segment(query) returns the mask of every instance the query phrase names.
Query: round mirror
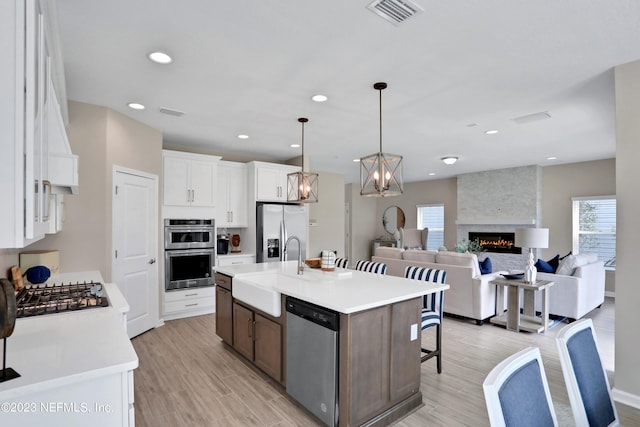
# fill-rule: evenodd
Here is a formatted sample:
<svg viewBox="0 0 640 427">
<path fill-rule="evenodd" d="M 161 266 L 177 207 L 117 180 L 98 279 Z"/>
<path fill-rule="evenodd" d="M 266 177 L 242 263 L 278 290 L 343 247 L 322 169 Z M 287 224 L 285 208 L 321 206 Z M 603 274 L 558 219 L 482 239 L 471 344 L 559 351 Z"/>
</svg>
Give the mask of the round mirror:
<svg viewBox="0 0 640 427">
<path fill-rule="evenodd" d="M 382 220 L 383 226 L 386 231 L 392 235 L 396 236 L 400 228 L 404 228 L 405 224 L 405 215 L 402 209 L 396 206 L 390 206 L 384 211 Z"/>
</svg>

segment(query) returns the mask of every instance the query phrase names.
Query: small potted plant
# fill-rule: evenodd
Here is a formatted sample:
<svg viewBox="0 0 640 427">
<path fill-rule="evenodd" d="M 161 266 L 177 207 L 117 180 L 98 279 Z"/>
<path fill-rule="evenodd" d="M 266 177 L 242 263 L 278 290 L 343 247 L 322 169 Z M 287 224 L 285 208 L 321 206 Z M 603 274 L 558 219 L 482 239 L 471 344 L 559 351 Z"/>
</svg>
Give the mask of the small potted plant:
<svg viewBox="0 0 640 427">
<path fill-rule="evenodd" d="M 456 244 L 455 251 L 459 253 L 467 253 L 465 252 L 473 253 L 477 255 L 482 252 L 484 252 L 484 248 L 482 247 L 477 239 L 472 241 L 466 239 L 462 239 L 461 241 Z"/>
</svg>

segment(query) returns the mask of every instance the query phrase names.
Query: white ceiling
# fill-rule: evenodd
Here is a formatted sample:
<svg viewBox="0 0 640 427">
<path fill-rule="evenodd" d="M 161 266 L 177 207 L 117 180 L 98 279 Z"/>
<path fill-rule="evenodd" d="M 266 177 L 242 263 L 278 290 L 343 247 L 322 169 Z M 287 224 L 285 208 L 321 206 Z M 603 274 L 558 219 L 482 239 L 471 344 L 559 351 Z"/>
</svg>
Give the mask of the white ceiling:
<svg viewBox="0 0 640 427">
<path fill-rule="evenodd" d="M 347 182 L 359 182 L 359 165 L 352 160 L 379 151 L 378 92 L 371 87 L 378 80 L 389 83 L 383 94 L 383 151 L 403 155 L 405 182 L 442 178 L 470 172 L 534 164 L 546 165 L 615 157 L 615 115 L 613 66 L 640 59 L 640 0 L 451 0 L 445 1 L 415 0 L 425 11 L 396 27 L 365 8 L 370 0 L 179 0 L 57 0 L 68 99 L 106 106 L 162 131 L 165 144 L 219 151 L 233 156 L 283 160 L 300 155 L 300 150 L 288 146 L 301 140 L 299 116 L 310 118 L 305 127 L 305 150 L 313 170 L 343 173 Z M 157 49 L 171 54 L 174 63 L 164 66 L 151 63 L 145 55 Z M 513 118 L 547 110 L 552 118 L 518 125 Z M 454 166 L 445 166 L 439 159 L 449 154 L 461 158 Z M 159 113 L 161 107 L 184 111 L 185 116 L 175 117 Z M 318 92 L 329 96 L 329 101 L 318 105 L 309 99 Z M 132 100 L 147 105 L 144 111 L 133 111 L 125 105 Z M 235 138 L 241 132 L 251 136 L 247 141 Z M 499 129 L 498 135 L 485 135 L 487 129 Z"/>
</svg>

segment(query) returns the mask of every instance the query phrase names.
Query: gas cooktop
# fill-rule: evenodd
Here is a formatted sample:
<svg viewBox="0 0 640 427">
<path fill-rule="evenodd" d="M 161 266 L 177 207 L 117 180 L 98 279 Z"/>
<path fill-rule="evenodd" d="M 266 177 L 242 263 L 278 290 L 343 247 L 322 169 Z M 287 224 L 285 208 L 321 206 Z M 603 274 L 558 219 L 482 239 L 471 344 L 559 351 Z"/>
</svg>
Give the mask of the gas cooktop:
<svg viewBox="0 0 640 427">
<path fill-rule="evenodd" d="M 102 284 L 95 282 L 84 282 L 80 283 L 28 285 L 21 289 L 16 295 L 17 311 L 16 317 L 18 318 L 96 308 L 107 307 L 110 305 Z"/>
</svg>

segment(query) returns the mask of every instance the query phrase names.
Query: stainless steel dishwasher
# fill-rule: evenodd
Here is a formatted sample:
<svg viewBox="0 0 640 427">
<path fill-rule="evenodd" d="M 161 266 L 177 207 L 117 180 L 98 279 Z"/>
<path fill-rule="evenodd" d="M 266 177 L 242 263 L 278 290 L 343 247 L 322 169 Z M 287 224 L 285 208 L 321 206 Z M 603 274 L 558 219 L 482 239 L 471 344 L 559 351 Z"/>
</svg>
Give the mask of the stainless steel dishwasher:
<svg viewBox="0 0 640 427">
<path fill-rule="evenodd" d="M 339 314 L 331 310 L 308 303 L 291 297 L 287 297 L 286 304 L 286 392 L 328 426 L 338 426 L 338 346 Z"/>
</svg>

